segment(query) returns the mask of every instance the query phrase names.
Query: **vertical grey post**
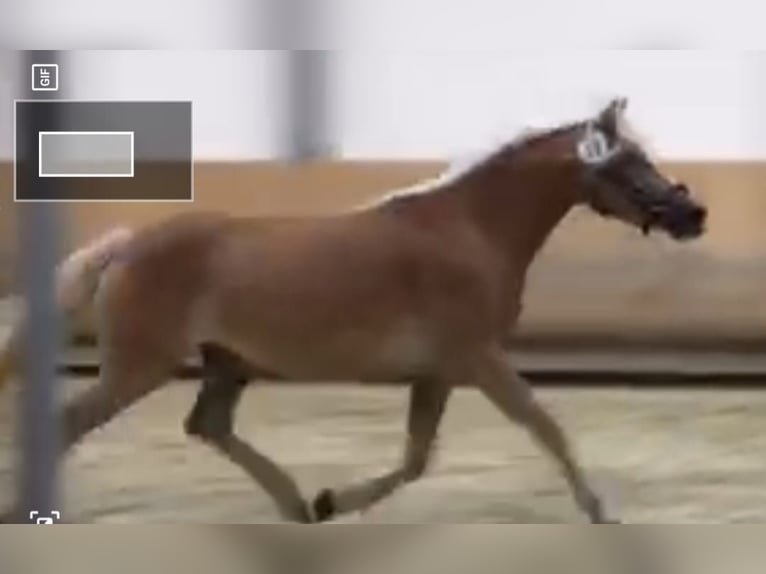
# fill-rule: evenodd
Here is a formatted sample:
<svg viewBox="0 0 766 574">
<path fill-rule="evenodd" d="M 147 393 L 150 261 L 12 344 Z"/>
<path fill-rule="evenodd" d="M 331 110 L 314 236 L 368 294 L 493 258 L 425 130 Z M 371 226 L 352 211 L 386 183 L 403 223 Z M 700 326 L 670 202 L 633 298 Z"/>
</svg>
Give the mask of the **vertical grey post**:
<svg viewBox="0 0 766 574">
<path fill-rule="evenodd" d="M 56 498 L 57 461 L 59 448 L 55 393 L 56 364 L 59 327 L 54 298 L 54 271 L 57 260 L 56 247 L 59 229 L 55 204 L 49 203 L 19 203 L 20 263 L 28 324 L 24 347 L 25 351 L 21 400 L 20 432 L 22 459 L 19 489 L 19 521 L 30 521 L 30 512 L 37 511 L 42 516 L 48 516 L 52 510 L 58 510 Z M 40 112 L 25 125 L 16 126 L 24 136 L 22 145 L 17 151 L 17 161 L 25 161 L 34 156 L 41 124 L 56 112 L 52 106 L 41 106 Z M 31 71 L 33 63 L 54 64 L 60 61 L 56 52 L 26 52 L 22 68 L 24 84 L 29 96 L 40 99 L 56 92 L 31 92 Z M 38 179 L 37 185 L 44 186 L 60 185 L 53 179 Z"/>
<path fill-rule="evenodd" d="M 285 106 L 283 119 L 285 127 L 282 155 L 293 161 L 305 161 L 330 155 L 329 118 L 329 79 L 330 51 L 312 48 L 322 47 L 325 31 L 323 23 L 327 16 L 321 9 L 323 3 L 316 0 L 281 0 L 273 3 L 273 19 L 281 44 L 291 48 L 284 51 Z"/>
</svg>

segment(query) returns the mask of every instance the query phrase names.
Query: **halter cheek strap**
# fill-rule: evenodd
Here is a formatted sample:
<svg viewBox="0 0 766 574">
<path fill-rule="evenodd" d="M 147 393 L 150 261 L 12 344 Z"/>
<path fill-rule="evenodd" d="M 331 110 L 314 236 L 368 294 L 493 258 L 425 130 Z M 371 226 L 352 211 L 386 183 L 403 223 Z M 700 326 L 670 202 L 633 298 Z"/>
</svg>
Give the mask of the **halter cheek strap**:
<svg viewBox="0 0 766 574">
<path fill-rule="evenodd" d="M 588 123 L 584 135 L 577 144 L 577 154 L 579 159 L 586 165 L 595 167 L 607 163 L 610 159 L 616 155 L 619 150 L 619 145 L 610 146 L 609 141 L 604 133 L 594 127 L 592 123 Z"/>
<path fill-rule="evenodd" d="M 584 190 L 585 194 L 584 199 L 589 202 L 593 209 L 605 216 L 609 215 L 609 211 L 601 205 L 596 196 L 593 184 L 597 172 L 619 153 L 620 149 L 619 144 L 610 146 L 607 136 L 590 121 L 586 126 L 584 136 L 578 141 L 576 150 L 578 158 L 586 168 L 583 177 L 587 184 Z"/>
</svg>

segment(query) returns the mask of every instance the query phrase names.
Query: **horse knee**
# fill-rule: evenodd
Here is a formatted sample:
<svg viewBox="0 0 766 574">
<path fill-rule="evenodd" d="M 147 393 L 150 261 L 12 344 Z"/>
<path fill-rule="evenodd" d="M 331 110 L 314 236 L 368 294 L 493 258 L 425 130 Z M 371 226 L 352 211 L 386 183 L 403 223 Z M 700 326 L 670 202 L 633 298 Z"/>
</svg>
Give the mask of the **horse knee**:
<svg viewBox="0 0 766 574">
<path fill-rule="evenodd" d="M 212 442 L 229 437 L 233 432 L 233 416 L 238 394 L 217 394 L 209 388 L 210 383 L 205 383 L 205 386 L 198 396 L 194 406 L 185 420 L 184 425 L 185 432 L 190 436 L 196 437 L 208 442 Z"/>
<path fill-rule="evenodd" d="M 187 434 L 209 442 L 219 441 L 232 435 L 234 412 L 243 391 L 248 381 L 247 377 L 237 369 L 237 358 L 221 348 L 205 344 L 202 348 L 203 367 L 206 372 L 206 376 L 193 408 L 185 420 L 184 427 Z"/>
<path fill-rule="evenodd" d="M 209 438 L 210 433 L 209 428 L 205 423 L 202 410 L 197 403 L 187 416 L 184 422 L 184 430 L 187 435 L 203 439 Z"/>
<path fill-rule="evenodd" d="M 184 429 L 187 435 L 201 439 L 207 442 L 213 442 L 230 436 L 233 432 L 233 414 L 231 409 L 222 408 L 214 403 L 206 402 L 205 397 L 200 397 L 194 407 L 185 420 L 184 425 Z"/>
<path fill-rule="evenodd" d="M 201 411 L 198 407 L 198 402 L 187 416 L 184 422 L 184 430 L 187 435 L 204 439 L 207 433 Z"/>
</svg>

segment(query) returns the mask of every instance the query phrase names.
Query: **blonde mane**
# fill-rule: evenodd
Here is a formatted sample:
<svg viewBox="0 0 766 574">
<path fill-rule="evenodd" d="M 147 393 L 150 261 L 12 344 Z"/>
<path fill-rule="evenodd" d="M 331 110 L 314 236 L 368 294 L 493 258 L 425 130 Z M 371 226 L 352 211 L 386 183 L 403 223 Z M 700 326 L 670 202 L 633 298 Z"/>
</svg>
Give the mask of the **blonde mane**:
<svg viewBox="0 0 766 574">
<path fill-rule="evenodd" d="M 429 178 L 406 187 L 394 189 L 371 201 L 357 207 L 356 210 L 365 210 L 375 208 L 395 200 L 405 197 L 427 194 L 437 191 L 460 179 L 496 155 L 499 149 L 510 147 L 518 148 L 522 146 L 531 139 L 545 132 L 545 129 L 531 128 L 523 128 L 510 142 L 495 143 L 481 150 L 459 158 L 453 159 L 443 171 L 435 177 Z"/>
<path fill-rule="evenodd" d="M 632 142 L 642 149 L 652 162 L 656 162 L 658 158 L 658 154 L 656 149 L 649 138 L 642 132 L 636 128 L 634 123 L 627 118 L 625 113 L 621 113 L 619 117 L 618 126 L 618 132 L 622 138 Z"/>
<path fill-rule="evenodd" d="M 373 200 L 358 206 L 355 210 L 362 211 L 375 208 L 400 198 L 433 193 L 455 182 L 485 163 L 502 150 L 521 147 L 533 139 L 547 133 L 569 128 L 574 125 L 581 124 L 584 120 L 562 123 L 562 127 L 525 127 L 509 141 L 496 142 L 477 153 L 471 154 L 468 158 L 464 157 L 452 160 L 444 170 L 436 176 L 405 187 L 392 190 Z M 618 130 L 621 137 L 636 144 L 649 156 L 652 161 L 656 160 L 655 150 L 650 146 L 648 138 L 636 129 L 633 123 L 629 121 L 623 111 L 619 116 Z"/>
</svg>

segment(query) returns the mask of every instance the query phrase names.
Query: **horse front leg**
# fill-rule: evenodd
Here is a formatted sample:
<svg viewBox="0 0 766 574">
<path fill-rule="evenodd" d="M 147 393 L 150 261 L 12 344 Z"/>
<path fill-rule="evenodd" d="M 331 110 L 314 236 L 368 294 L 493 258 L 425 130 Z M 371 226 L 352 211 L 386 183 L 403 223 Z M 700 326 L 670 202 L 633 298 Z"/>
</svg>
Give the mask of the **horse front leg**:
<svg viewBox="0 0 766 574">
<path fill-rule="evenodd" d="M 262 371 L 247 363 L 240 357 L 220 346 L 212 344 L 205 344 L 200 347 L 203 370 L 203 382 L 194 405 L 184 423 L 185 433 L 208 444 L 242 470 L 271 497 L 285 519 L 300 523 L 312 523 L 313 518 L 296 482 L 287 471 L 270 458 L 237 435 L 234 430 L 234 414 L 243 392 L 251 379 L 271 376 L 266 371 Z"/>
<path fill-rule="evenodd" d="M 584 473 L 574 456 L 565 433 L 553 417 L 536 399 L 528 382 L 513 369 L 505 353 L 500 349 L 492 349 L 481 364 L 477 384 L 488 399 L 511 420 L 525 427 L 536 440 L 558 463 L 579 507 L 589 518 L 592 523 L 601 524 L 618 522 L 606 518 L 601 500 L 586 478 Z"/>
</svg>

